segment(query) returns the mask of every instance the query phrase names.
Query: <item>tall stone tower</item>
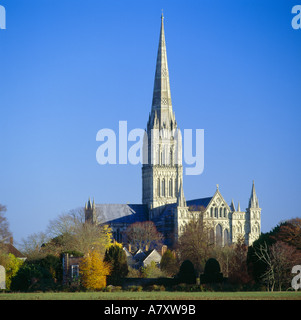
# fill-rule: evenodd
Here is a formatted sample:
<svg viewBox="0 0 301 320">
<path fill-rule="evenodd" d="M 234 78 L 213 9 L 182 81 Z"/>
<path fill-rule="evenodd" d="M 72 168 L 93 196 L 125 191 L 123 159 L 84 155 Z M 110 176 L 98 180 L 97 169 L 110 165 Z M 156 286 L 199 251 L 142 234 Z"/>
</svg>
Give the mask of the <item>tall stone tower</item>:
<svg viewBox="0 0 301 320">
<path fill-rule="evenodd" d="M 252 245 L 253 242 L 259 237 L 261 228 L 261 209 L 259 206 L 259 202 L 256 193 L 255 189 L 254 180 L 253 182 L 252 189 L 248 207 L 246 210 L 246 229 L 247 241 L 248 245 Z"/>
<path fill-rule="evenodd" d="M 142 203 L 147 204 L 150 211 L 150 218 L 154 218 L 166 204 L 176 203 L 179 191 L 179 187 L 183 184 L 182 180 L 183 176 L 182 157 L 182 143 L 181 132 L 178 130 L 177 125 L 172 107 L 168 67 L 164 29 L 164 18 L 162 13 L 161 20 L 161 26 L 154 84 L 152 106 L 147 125 L 146 134 L 147 132 L 147 147 L 144 143 L 144 150 L 147 150 L 147 161 L 143 160 L 142 173 Z"/>
</svg>

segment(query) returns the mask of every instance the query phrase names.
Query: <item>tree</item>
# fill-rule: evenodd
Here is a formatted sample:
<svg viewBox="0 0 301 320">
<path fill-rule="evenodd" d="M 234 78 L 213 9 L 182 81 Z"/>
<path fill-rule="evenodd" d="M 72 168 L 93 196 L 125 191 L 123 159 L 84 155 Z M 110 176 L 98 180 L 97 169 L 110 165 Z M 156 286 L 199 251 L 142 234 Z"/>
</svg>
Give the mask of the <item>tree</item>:
<svg viewBox="0 0 301 320">
<path fill-rule="evenodd" d="M 281 241 L 293 246 L 300 250 L 301 250 L 301 218 L 295 218 L 286 221 L 282 224 L 280 225 L 278 233 L 274 236 L 277 241 Z"/>
<path fill-rule="evenodd" d="M 108 283 L 115 285 L 119 285 L 120 283 L 121 278 L 126 277 L 129 271 L 128 268 L 126 255 L 121 244 L 117 243 L 116 243 L 112 245 L 106 250 L 105 255 L 104 261 L 110 264 L 111 268 L 111 272 L 109 277 L 108 278 Z"/>
<path fill-rule="evenodd" d="M 234 254 L 234 250 L 233 246 L 227 245 L 223 247 L 221 246 L 214 246 L 214 248 L 212 248 L 211 256 L 217 259 L 218 260 L 220 265 L 221 271 L 226 278 L 227 276 L 228 278 L 231 267 L 231 262 Z"/>
<path fill-rule="evenodd" d="M 272 257 L 272 260 L 275 266 L 275 281 L 277 288 L 281 291 L 285 286 L 286 288 L 290 285 L 291 277 L 292 279 L 291 273 L 292 267 L 297 264 L 300 260 L 300 253 L 297 252 L 296 248 L 285 243 L 281 241 L 277 241 L 276 243 L 272 245 L 270 249 L 270 253 Z"/>
<path fill-rule="evenodd" d="M 262 275 L 262 279 L 266 284 L 267 289 L 273 291 L 276 287 L 281 291 L 284 286 L 289 287 L 291 278 L 291 270 L 293 266 L 297 264 L 300 258 L 300 253 L 296 248 L 278 240 L 277 242 L 268 247 L 266 243 L 260 246 L 255 252 L 256 256 L 264 263 L 266 267 L 265 271 Z"/>
<path fill-rule="evenodd" d="M 12 278 L 15 276 L 23 264 L 24 262 L 24 260 L 16 258 L 13 254 L 9 253 L 8 256 L 8 261 L 6 265 L 5 264 L 6 274 L 6 289 L 10 290 Z"/>
<path fill-rule="evenodd" d="M 47 256 L 47 254 L 46 250 L 42 250 L 41 251 L 42 245 L 52 240 L 43 232 L 38 232 L 40 233 L 34 233 L 30 235 L 27 236 L 27 238 L 22 238 L 22 241 L 20 246 L 21 248 L 22 253 L 26 256 L 28 261 L 40 259 Z"/>
<path fill-rule="evenodd" d="M 51 220 L 45 233 L 43 232 L 36 234 L 30 235 L 27 239 L 23 239 L 22 252 L 30 259 L 35 259 L 44 257 L 50 254 L 55 255 L 59 257 L 62 252 L 71 251 L 81 252 L 83 255 L 89 251 L 97 248 L 104 256 L 105 251 L 111 243 L 112 237 L 112 229 L 107 225 L 98 225 L 89 223 L 85 223 L 83 207 L 71 211 L 65 214 L 60 215 L 57 219 Z"/>
<path fill-rule="evenodd" d="M 155 224 L 151 221 L 147 221 L 145 222 L 137 222 L 129 225 L 125 232 L 127 240 L 131 245 L 134 250 L 139 250 L 137 249 L 145 250 L 146 248 L 151 249 L 158 247 L 162 244 L 163 240 L 163 235 L 157 231 Z"/>
<path fill-rule="evenodd" d="M 27 260 L 23 263 L 15 275 L 12 279 L 11 284 L 11 290 L 18 291 L 31 291 L 42 290 L 44 291 L 49 290 L 53 290 L 61 283 L 62 275 L 62 264 L 60 258 L 53 256 L 47 256 L 41 259 L 33 260 Z"/>
<path fill-rule="evenodd" d="M 205 262 L 209 259 L 212 249 L 212 245 L 209 240 L 210 228 L 203 222 L 203 218 L 202 214 L 197 217 L 193 216 L 191 220 L 187 223 L 182 234 L 180 235 L 178 243 L 178 248 L 179 254 L 181 261 L 190 260 L 193 264 L 196 270 L 200 274 L 204 270 Z"/>
<path fill-rule="evenodd" d="M 230 283 L 244 285 L 248 283 L 252 280 L 248 272 L 247 265 L 247 260 L 248 246 L 246 245 L 243 237 L 239 237 L 237 242 L 233 246 L 233 253 L 230 260 L 229 267 L 229 273 L 228 275 Z"/>
<path fill-rule="evenodd" d="M 9 226 L 6 216 L 5 218 L 5 213 L 7 209 L 6 210 L 6 206 L 0 204 L 0 245 L 4 242 L 11 237 L 11 233 L 9 230 Z"/>
<path fill-rule="evenodd" d="M 258 239 L 253 242 L 252 246 L 249 246 L 247 256 L 247 264 L 250 274 L 255 282 L 258 283 L 262 282 L 263 276 L 266 271 L 267 266 L 263 259 L 259 259 L 257 254 L 255 254 L 259 252 L 263 249 L 260 248 L 267 246 L 268 247 L 275 243 L 274 235 L 278 232 L 280 227 L 276 225 L 276 227 L 271 230 L 271 231 L 266 233 L 262 233 Z"/>
<path fill-rule="evenodd" d="M 95 250 L 90 250 L 85 256 L 82 260 L 80 265 L 80 269 L 81 279 L 83 286 L 88 289 L 95 290 L 99 290 L 106 287 L 106 277 L 111 273 L 111 267 L 108 263 L 104 261 L 102 256 L 99 251 Z"/>
<path fill-rule="evenodd" d="M 220 266 L 218 261 L 214 258 L 209 258 L 206 262 L 204 270 L 204 275 L 203 273 L 200 277 L 200 282 L 203 283 L 218 283 L 223 281 L 223 275 L 220 271 Z"/>
<path fill-rule="evenodd" d="M 177 274 L 177 279 L 179 283 L 194 284 L 196 283 L 196 278 L 195 271 L 193 263 L 189 260 L 185 260 L 181 265 L 179 271 L 178 276 Z"/>
<path fill-rule="evenodd" d="M 112 240 L 112 229 L 107 225 L 99 225 L 85 222 L 85 215 L 84 208 L 80 208 L 69 211 L 67 214 L 60 215 L 57 219 L 50 221 L 47 231 L 51 239 L 55 239 L 59 237 L 57 242 L 48 243 L 48 250 L 52 247 L 59 249 L 59 253 L 63 251 L 74 250 L 84 254 L 97 247 L 97 249 L 101 251 L 101 254 L 104 254 L 106 249 L 110 244 Z"/>
<path fill-rule="evenodd" d="M 292 265 L 300 263 L 300 228 L 301 218 L 296 218 L 282 222 L 279 224 L 269 232 L 261 234 L 259 238 L 249 247 L 247 259 L 248 268 L 251 272 L 254 280 L 258 283 L 264 281 L 268 289 L 268 290 L 275 288 L 273 287 L 282 288 L 284 282 L 288 283 L 290 281 L 282 281 L 282 276 L 279 280 L 277 277 L 281 273 L 275 264 L 277 260 L 283 261 L 284 257 Z M 286 250 L 282 250 L 285 244 L 287 245 Z M 299 256 L 299 261 L 293 262 L 293 260 L 298 259 Z M 287 276 L 291 279 L 291 274 Z M 294 252 L 292 255 L 292 249 Z"/>
<path fill-rule="evenodd" d="M 160 263 L 160 267 L 163 272 L 167 275 L 170 276 L 174 276 L 179 270 L 179 268 L 177 260 L 171 250 L 167 249 L 165 253 L 163 255 Z"/>
</svg>

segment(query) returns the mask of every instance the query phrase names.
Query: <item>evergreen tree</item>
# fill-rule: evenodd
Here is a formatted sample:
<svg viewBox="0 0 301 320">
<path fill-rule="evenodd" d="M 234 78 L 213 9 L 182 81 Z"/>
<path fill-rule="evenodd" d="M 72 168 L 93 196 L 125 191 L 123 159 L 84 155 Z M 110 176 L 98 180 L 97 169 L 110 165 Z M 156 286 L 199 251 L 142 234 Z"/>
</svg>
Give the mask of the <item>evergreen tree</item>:
<svg viewBox="0 0 301 320">
<path fill-rule="evenodd" d="M 163 255 L 160 263 L 160 267 L 161 269 L 165 274 L 169 276 L 173 276 L 177 273 L 179 269 L 177 261 L 173 254 L 171 250 L 167 249 L 167 250 Z"/>
<path fill-rule="evenodd" d="M 119 285 L 120 283 L 121 278 L 126 277 L 129 271 L 128 272 L 127 258 L 125 253 L 121 244 L 117 243 L 116 243 L 112 245 L 106 250 L 105 255 L 104 261 L 109 263 L 111 266 L 112 270 L 110 275 L 108 278 L 108 283 L 115 285 Z"/>
</svg>

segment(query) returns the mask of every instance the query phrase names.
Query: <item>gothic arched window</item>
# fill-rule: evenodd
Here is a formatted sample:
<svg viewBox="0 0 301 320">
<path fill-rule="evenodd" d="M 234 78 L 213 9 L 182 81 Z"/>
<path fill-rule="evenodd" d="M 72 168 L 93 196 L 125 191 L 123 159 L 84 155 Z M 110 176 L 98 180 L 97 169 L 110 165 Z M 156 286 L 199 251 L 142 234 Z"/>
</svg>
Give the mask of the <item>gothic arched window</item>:
<svg viewBox="0 0 301 320">
<path fill-rule="evenodd" d="M 169 181 L 169 196 L 172 197 L 173 197 L 173 182 L 171 178 Z"/>
<path fill-rule="evenodd" d="M 227 229 L 225 229 L 224 232 L 224 245 L 226 245 L 230 244 L 230 242 L 229 233 Z"/>
<path fill-rule="evenodd" d="M 157 196 L 160 196 L 160 180 L 158 177 L 157 184 Z"/>
<path fill-rule="evenodd" d="M 165 197 L 165 179 L 162 180 L 162 185 L 161 190 L 162 188 L 161 192 L 161 196 Z"/>
<path fill-rule="evenodd" d="M 216 245 L 221 246 L 222 246 L 222 227 L 219 223 L 216 227 Z"/>
</svg>

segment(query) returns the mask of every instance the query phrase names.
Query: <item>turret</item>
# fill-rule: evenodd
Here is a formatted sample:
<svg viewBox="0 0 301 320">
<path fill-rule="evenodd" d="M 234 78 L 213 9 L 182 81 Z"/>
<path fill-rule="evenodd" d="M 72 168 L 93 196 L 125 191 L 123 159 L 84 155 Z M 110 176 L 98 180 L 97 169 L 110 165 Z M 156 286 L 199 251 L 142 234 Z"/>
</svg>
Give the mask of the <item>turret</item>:
<svg viewBox="0 0 301 320">
<path fill-rule="evenodd" d="M 247 222 L 246 220 L 247 225 L 248 241 L 248 245 L 252 245 L 252 244 L 255 240 L 259 238 L 261 230 L 261 208 L 259 207 L 259 203 L 258 198 L 256 194 L 254 180 L 253 181 L 251 193 L 251 194 L 248 207 L 246 211 L 247 217 Z"/>
<path fill-rule="evenodd" d="M 87 203 L 85 203 L 85 222 L 96 223 L 96 214 L 95 203 L 94 198 L 92 203 L 90 197 L 89 198 L 89 199 Z"/>
</svg>

